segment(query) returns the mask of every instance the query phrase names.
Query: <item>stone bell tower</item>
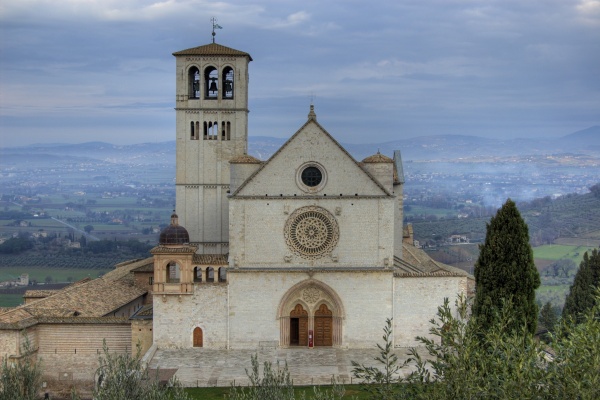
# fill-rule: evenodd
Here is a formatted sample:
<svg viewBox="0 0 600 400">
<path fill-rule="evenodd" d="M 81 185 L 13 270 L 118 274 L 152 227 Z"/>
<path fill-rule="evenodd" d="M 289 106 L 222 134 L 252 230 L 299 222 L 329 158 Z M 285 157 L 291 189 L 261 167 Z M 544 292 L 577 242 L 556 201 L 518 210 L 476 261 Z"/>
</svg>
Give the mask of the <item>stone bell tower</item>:
<svg viewBox="0 0 600 400">
<path fill-rule="evenodd" d="M 183 226 L 188 230 L 191 243 L 197 245 L 199 254 L 224 254 L 228 252 L 228 194 L 230 182 L 229 160 L 247 153 L 248 121 L 248 65 L 252 59 L 249 54 L 213 42 L 209 44 L 172 53 L 176 59 L 176 209 Z"/>
</svg>

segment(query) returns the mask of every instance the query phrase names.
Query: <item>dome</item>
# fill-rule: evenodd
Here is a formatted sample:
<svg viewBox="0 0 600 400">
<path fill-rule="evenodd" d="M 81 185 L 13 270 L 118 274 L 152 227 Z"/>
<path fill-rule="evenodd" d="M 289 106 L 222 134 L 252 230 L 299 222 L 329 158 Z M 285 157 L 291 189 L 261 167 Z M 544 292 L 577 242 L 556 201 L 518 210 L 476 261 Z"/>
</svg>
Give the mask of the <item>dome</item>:
<svg viewBox="0 0 600 400">
<path fill-rule="evenodd" d="M 393 163 L 392 159 L 386 156 L 381 154 L 378 151 L 378 153 L 368 157 L 362 160 L 362 163 Z"/>
<path fill-rule="evenodd" d="M 162 230 L 160 234 L 159 243 L 161 245 L 179 245 L 189 243 L 189 234 L 187 230 L 182 226 L 178 225 L 178 216 L 174 212 L 171 216 L 171 224 L 167 227 Z"/>
</svg>

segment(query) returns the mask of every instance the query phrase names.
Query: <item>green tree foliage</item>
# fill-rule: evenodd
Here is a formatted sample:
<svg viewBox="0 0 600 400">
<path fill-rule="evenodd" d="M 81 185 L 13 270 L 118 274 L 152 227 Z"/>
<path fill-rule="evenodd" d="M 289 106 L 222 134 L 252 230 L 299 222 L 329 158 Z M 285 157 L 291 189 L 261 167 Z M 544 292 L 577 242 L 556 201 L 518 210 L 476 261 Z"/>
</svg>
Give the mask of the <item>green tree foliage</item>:
<svg viewBox="0 0 600 400">
<path fill-rule="evenodd" d="M 529 332 L 527 324 L 521 324 L 520 330 L 514 328 L 515 324 L 511 305 L 506 303 L 496 309 L 492 324 L 484 327 L 474 316 L 469 320 L 469 307 L 464 297 L 459 297 L 453 309 L 447 299 L 438 310 L 437 319 L 431 321 L 433 325 L 430 331 L 433 338 L 418 337 L 418 341 L 424 345 L 433 361 L 423 361 L 416 352 L 414 359 L 417 365 L 417 372 L 411 377 L 411 381 L 418 382 L 417 388 L 413 388 L 409 398 L 448 399 L 468 399 L 472 398 L 499 399 L 529 399 L 538 398 L 539 382 L 543 381 L 544 371 L 541 367 L 543 360 L 541 347 Z"/>
<path fill-rule="evenodd" d="M 533 334 L 536 330 L 538 311 L 535 301 L 535 291 L 540 285 L 540 278 L 534 263 L 533 252 L 529 242 L 528 228 L 513 201 L 508 199 L 502 207 L 487 225 L 487 230 L 484 244 L 480 246 L 480 254 L 475 266 L 476 292 L 473 308 L 473 313 L 484 329 L 493 325 L 495 316 L 500 315 L 504 305 L 511 305 L 512 322 L 508 329 L 519 329 L 526 323 L 529 332 Z"/>
<path fill-rule="evenodd" d="M 559 325 L 551 343 L 556 355 L 552 363 L 548 367 L 549 380 L 545 382 L 548 386 L 549 398 L 558 399 L 600 399 L 600 289 L 596 289 L 594 295 L 595 305 L 580 314 L 580 323 L 576 324 L 572 319 L 563 319 Z"/>
<path fill-rule="evenodd" d="M 352 360 L 353 371 L 353 375 L 362 382 L 363 389 L 369 393 L 372 399 L 389 400 L 396 398 L 401 392 L 401 386 L 397 384 L 403 382 L 398 372 L 407 365 L 408 361 L 400 364 L 396 355 L 393 351 L 392 334 L 392 324 L 391 319 L 387 319 L 383 337 L 384 345 L 376 344 L 380 355 L 374 358 L 383 367 L 379 368 L 362 365 Z"/>
<path fill-rule="evenodd" d="M 459 297 L 454 308 L 447 299 L 438 309 L 437 317 L 431 321 L 430 337 L 418 337 L 418 341 L 426 347 L 430 360 L 424 360 L 415 349 L 411 349 L 409 362 L 403 365 L 413 370 L 406 378 L 398 377 L 395 384 L 393 399 L 435 400 L 440 399 L 538 399 L 542 400 L 567 399 L 591 400 L 600 398 L 600 305 L 600 301 L 586 312 L 579 325 L 570 320 L 564 320 L 558 324 L 556 335 L 550 335 L 550 346 L 555 350 L 554 358 L 545 351 L 545 345 L 539 342 L 528 333 L 528 326 L 524 323 L 520 330 L 506 328 L 515 324 L 510 305 L 497 309 L 493 324 L 483 329 L 476 317 L 469 318 L 469 306 L 463 297 Z M 377 381 L 376 376 L 384 375 L 388 365 L 384 358 L 379 357 L 380 371 L 376 368 L 360 371 L 362 376 L 384 391 L 387 384 L 385 380 Z M 594 295 L 600 300 L 600 290 Z M 380 352 L 387 347 L 379 346 Z M 372 400 L 384 397 L 373 396 Z"/>
<path fill-rule="evenodd" d="M 547 276 L 559 277 L 563 277 L 567 278 L 572 275 L 572 271 L 576 271 L 576 263 L 571 259 L 565 258 L 556 261 L 551 264 L 547 267 L 545 271 Z"/>
<path fill-rule="evenodd" d="M 229 398 L 233 400 L 295 400 L 293 386 L 287 364 L 282 368 L 273 369 L 271 362 L 264 362 L 263 374 L 262 378 L 259 369 L 259 364 L 257 355 L 251 356 L 251 371 L 245 370 L 250 380 L 250 386 L 246 388 L 232 386 L 230 393 Z"/>
<path fill-rule="evenodd" d="M 553 333 L 558 322 L 558 314 L 554 306 L 548 300 L 540 310 L 540 314 L 538 320 L 550 333 Z"/>
<path fill-rule="evenodd" d="M 587 310 L 593 307 L 595 302 L 594 293 L 595 289 L 600 286 L 600 253 L 595 248 L 590 255 L 586 252 L 581 263 L 578 271 L 575 276 L 574 281 L 566 298 L 563 310 L 563 318 L 571 318 L 578 319 Z"/>
<path fill-rule="evenodd" d="M 40 365 L 36 361 L 35 355 L 31 355 L 31 347 L 29 342 L 26 338 L 22 353 L 25 356 L 15 364 L 9 363 L 7 359 L 3 359 L 0 369 L 0 400 L 31 400 L 38 399 L 38 392 L 41 387 L 41 370 Z"/>
<path fill-rule="evenodd" d="M 141 362 L 139 345 L 135 355 L 110 353 L 105 341 L 103 347 L 103 354 L 99 357 L 98 382 L 93 393 L 93 399 L 98 400 L 188 400 L 189 398 L 177 380 L 173 380 L 166 386 L 160 386 L 157 377 L 151 376 Z M 74 394 L 71 398 L 76 399 L 79 397 Z"/>
<path fill-rule="evenodd" d="M 84 231 L 89 234 L 94 230 L 94 226 L 92 225 L 87 225 L 85 226 L 84 227 Z"/>
<path fill-rule="evenodd" d="M 130 239 L 126 241 L 105 240 L 93 241 L 88 241 L 84 251 L 89 252 L 96 254 L 114 253 L 119 251 L 120 248 L 123 251 L 129 251 L 130 254 L 145 257 L 149 256 L 149 251 L 152 247 L 151 245 L 139 242 L 138 240 Z"/>
<path fill-rule="evenodd" d="M 20 237 L 12 238 L 5 241 L 4 243 L 0 244 L 0 253 L 5 254 L 18 254 L 33 248 L 34 246 L 32 241 L 26 238 Z"/>
</svg>

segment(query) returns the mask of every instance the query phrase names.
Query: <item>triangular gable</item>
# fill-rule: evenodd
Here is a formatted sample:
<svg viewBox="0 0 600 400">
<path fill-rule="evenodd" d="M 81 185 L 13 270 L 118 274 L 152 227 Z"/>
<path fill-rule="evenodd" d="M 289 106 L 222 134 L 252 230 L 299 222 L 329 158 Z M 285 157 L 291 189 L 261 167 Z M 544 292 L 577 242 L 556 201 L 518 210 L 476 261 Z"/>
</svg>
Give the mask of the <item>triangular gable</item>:
<svg viewBox="0 0 600 400">
<path fill-rule="evenodd" d="M 327 175 L 327 185 L 314 196 L 333 195 L 337 196 L 341 194 L 345 196 L 357 194 L 361 196 L 391 196 L 390 192 L 375 179 L 372 175 L 362 168 L 350 154 L 314 119 L 310 119 L 289 139 L 253 174 L 233 193 L 231 197 L 240 196 L 276 196 L 280 194 L 286 196 L 307 194 L 300 190 L 296 184 L 296 175 L 299 167 L 307 162 L 317 162 L 325 168 Z"/>
</svg>

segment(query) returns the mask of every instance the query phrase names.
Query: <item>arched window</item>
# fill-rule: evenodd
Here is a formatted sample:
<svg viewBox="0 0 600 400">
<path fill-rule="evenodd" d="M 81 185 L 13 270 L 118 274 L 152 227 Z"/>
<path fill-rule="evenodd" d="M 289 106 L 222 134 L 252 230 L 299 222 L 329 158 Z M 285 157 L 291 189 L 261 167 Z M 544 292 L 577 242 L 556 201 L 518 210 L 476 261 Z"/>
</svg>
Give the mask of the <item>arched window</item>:
<svg viewBox="0 0 600 400">
<path fill-rule="evenodd" d="M 226 274 L 226 268 L 224 267 L 220 267 L 218 270 L 218 281 L 221 282 L 225 282 L 227 281 Z"/>
<path fill-rule="evenodd" d="M 200 97 L 200 73 L 198 67 L 191 67 L 188 72 L 189 98 L 196 99 Z"/>
<path fill-rule="evenodd" d="M 194 282 L 202 282 L 202 276 L 203 272 L 201 267 L 197 266 L 194 269 L 194 274 L 193 276 Z"/>
<path fill-rule="evenodd" d="M 218 99 L 219 83 L 219 78 L 217 69 L 213 67 L 208 67 L 204 70 L 205 88 L 205 99 Z"/>
<path fill-rule="evenodd" d="M 221 127 L 221 140 L 223 141 L 232 139 L 231 138 L 231 124 L 228 120 L 227 122 L 223 121 L 222 120 Z"/>
<path fill-rule="evenodd" d="M 219 129 L 218 124 L 215 120 L 214 122 L 210 121 L 205 121 L 204 124 L 204 134 L 203 139 L 206 140 L 216 140 L 218 139 L 218 135 Z"/>
<path fill-rule="evenodd" d="M 180 281 L 180 269 L 179 265 L 175 262 L 170 262 L 167 267 L 167 283 L 179 283 Z"/>
<path fill-rule="evenodd" d="M 197 139 L 195 127 L 195 123 L 193 122 L 194 121 L 190 122 L 190 138 L 191 140 L 195 140 Z"/>
<path fill-rule="evenodd" d="M 214 282 L 214 268 L 212 267 L 208 267 L 206 270 L 206 282 Z"/>
<path fill-rule="evenodd" d="M 233 99 L 234 93 L 234 70 L 230 67 L 225 67 L 222 74 L 223 90 L 222 99 Z"/>
</svg>

